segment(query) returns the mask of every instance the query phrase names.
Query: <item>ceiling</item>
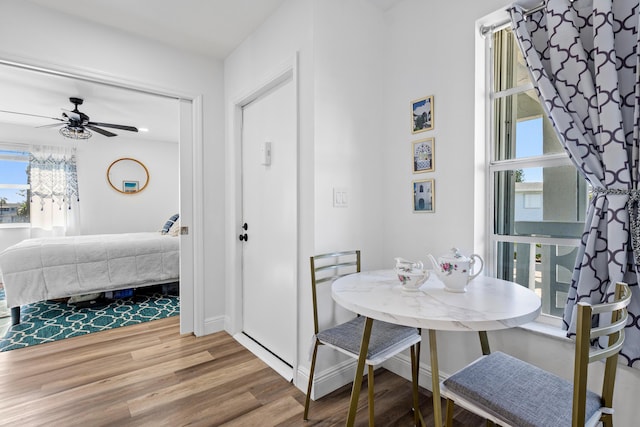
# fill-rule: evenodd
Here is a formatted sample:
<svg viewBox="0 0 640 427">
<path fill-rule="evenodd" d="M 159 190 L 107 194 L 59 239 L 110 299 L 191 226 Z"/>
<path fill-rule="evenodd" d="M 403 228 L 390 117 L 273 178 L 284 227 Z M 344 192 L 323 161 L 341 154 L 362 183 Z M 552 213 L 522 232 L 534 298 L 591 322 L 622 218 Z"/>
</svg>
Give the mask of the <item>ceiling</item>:
<svg viewBox="0 0 640 427">
<path fill-rule="evenodd" d="M 97 23 L 158 41 L 177 48 L 220 59 L 224 59 L 230 53 L 269 16 L 284 3 L 284 0 L 179 0 L 164 0 L 28 0 L 33 3 L 68 14 L 76 16 L 86 21 Z M 383 10 L 386 10 L 403 0 L 365 0 Z"/>
<path fill-rule="evenodd" d="M 148 129 L 148 132 L 135 133 L 127 131 L 104 127 L 103 129 L 116 133 L 119 139 L 128 138 L 177 143 L 179 134 L 179 106 L 177 100 L 105 85 L 3 65 L 0 65 L 0 91 L 3 95 L 0 99 L 0 110 L 4 110 L 41 116 L 37 117 L 18 114 L 0 113 L 0 124 L 5 124 L 1 129 L 5 135 L 18 132 L 33 141 L 47 141 L 53 143 L 64 141 L 57 131 L 63 126 L 41 127 L 62 122 L 49 118 L 62 118 L 63 110 L 73 110 L 74 106 L 69 100 L 70 96 L 84 99 L 84 103 L 78 109 L 90 117 L 90 121 L 132 126 Z M 92 139 L 111 139 L 93 132 Z"/>
<path fill-rule="evenodd" d="M 127 138 L 177 143 L 179 135 L 179 106 L 177 100 L 91 82 L 3 65 L 0 65 L 0 110 L 4 110 L 43 116 L 37 117 L 16 114 L 0 113 L 0 137 L 18 133 L 32 140 L 47 140 L 53 144 L 63 141 L 57 130 L 62 126 L 42 127 L 58 122 L 44 117 L 62 118 L 63 109 L 74 110 L 69 97 L 83 98 L 85 102 L 78 109 L 89 116 L 91 121 L 120 124 L 150 129 L 149 131 L 136 133 L 109 128 L 104 128 L 118 135 L 118 141 Z M 176 0 L 58 0 L 54 2 L 43 0 L 28 0 L 32 3 L 91 22 L 150 39 L 183 50 L 213 58 L 223 59 L 263 22 L 285 0 L 180 0 L 178 8 Z M 112 140 L 94 132 L 91 140 Z"/>
<path fill-rule="evenodd" d="M 224 58 L 276 10 L 285 0 L 118 0 L 28 0 L 38 5 L 78 17 L 85 21 L 93 22 L 157 41 L 177 48 L 220 59 Z"/>
<path fill-rule="evenodd" d="M 277 9 L 286 0 L 180 0 L 179 4 L 174 0 L 27 0 L 42 7 L 159 42 L 178 49 L 222 60 L 239 45 Z M 0 64 L 0 109 L 49 117 L 62 117 L 62 109 L 74 109 L 68 97 L 84 98 L 84 104 L 78 109 L 88 115 L 92 121 L 120 124 L 148 128 L 149 132 L 136 134 L 131 132 L 109 129 L 120 136 L 161 141 L 177 142 L 179 133 L 178 114 L 178 104 L 176 100 L 64 77 L 7 66 Z M 19 126 L 37 137 L 42 136 L 57 135 L 57 128 L 39 128 L 57 121 L 55 120 L 14 114 L 0 113 L 0 126 Z M 366 0 L 385 11 L 402 0 Z M 94 132 L 93 138 L 106 138 Z"/>
</svg>

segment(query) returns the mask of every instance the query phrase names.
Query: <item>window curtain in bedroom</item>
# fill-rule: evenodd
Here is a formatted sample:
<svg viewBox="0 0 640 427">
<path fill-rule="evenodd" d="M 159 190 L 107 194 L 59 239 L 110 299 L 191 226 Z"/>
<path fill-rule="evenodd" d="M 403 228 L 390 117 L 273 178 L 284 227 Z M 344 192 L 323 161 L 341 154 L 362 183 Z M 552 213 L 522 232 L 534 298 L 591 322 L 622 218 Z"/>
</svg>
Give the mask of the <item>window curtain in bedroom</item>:
<svg viewBox="0 0 640 427">
<path fill-rule="evenodd" d="M 640 291 L 638 284 L 640 257 L 640 220 L 637 209 L 640 204 L 639 169 L 640 86 L 638 78 L 639 57 L 638 41 L 639 0 L 548 0 L 543 8 L 527 15 L 519 5 L 510 7 L 512 27 L 524 56 L 542 104 L 569 156 L 593 189 L 562 322 L 569 336 L 575 335 L 576 303 L 582 301 L 596 303 L 612 298 L 616 281 L 624 281 L 632 285 L 633 297 L 629 310 L 632 320 L 640 316 Z M 640 324 L 634 322 L 626 327 L 626 341 L 621 355 L 627 365 L 640 368 Z"/>
<path fill-rule="evenodd" d="M 31 151 L 30 157 L 29 174 L 31 193 L 30 209 L 31 219 L 31 237 L 75 235 L 79 230 L 79 198 L 75 149 L 56 147 L 34 147 Z"/>
</svg>

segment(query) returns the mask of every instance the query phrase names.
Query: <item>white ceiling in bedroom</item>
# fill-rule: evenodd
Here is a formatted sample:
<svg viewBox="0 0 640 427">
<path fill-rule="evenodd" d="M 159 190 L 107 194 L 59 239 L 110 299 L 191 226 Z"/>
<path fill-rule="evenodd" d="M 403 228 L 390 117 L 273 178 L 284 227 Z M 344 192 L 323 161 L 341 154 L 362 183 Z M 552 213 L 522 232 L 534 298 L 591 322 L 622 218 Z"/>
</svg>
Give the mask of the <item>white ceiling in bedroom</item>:
<svg viewBox="0 0 640 427">
<path fill-rule="evenodd" d="M 0 123 L 23 126 L 29 137 L 39 141 L 48 140 L 53 142 L 64 139 L 58 132 L 61 126 L 49 127 L 40 127 L 58 122 L 45 117 L 62 118 L 63 109 L 72 111 L 74 107 L 69 100 L 70 96 L 80 98 L 85 101 L 78 109 L 90 117 L 90 121 L 133 126 L 149 130 L 137 133 L 106 127 L 102 128 L 119 135 L 113 138 L 129 138 L 177 143 L 179 135 L 179 106 L 177 100 L 116 87 L 23 69 L 0 64 L 0 110 L 4 110 L 43 116 L 38 117 L 0 112 Z M 92 138 L 109 139 L 92 131 Z"/>
</svg>

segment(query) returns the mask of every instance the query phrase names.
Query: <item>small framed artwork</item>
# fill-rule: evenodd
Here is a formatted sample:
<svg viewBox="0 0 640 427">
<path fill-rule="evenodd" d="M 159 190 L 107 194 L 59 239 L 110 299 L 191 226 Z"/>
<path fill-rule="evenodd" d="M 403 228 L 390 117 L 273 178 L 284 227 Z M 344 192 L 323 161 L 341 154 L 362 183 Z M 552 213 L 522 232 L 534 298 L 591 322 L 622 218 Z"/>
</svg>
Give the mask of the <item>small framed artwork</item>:
<svg viewBox="0 0 640 427">
<path fill-rule="evenodd" d="M 133 193 L 138 192 L 139 182 L 140 181 L 123 181 L 122 187 L 122 191 L 125 193 Z"/>
<path fill-rule="evenodd" d="M 429 179 L 427 180 L 413 181 L 413 208 L 414 212 L 434 212 L 435 196 L 434 179 Z"/>
<path fill-rule="evenodd" d="M 415 100 L 411 102 L 412 126 L 412 132 L 413 134 L 425 131 L 432 130 L 434 127 L 434 96 L 428 96 L 427 97 Z"/>
<path fill-rule="evenodd" d="M 433 172 L 435 167 L 434 160 L 434 150 L 435 138 L 426 138 L 428 139 L 419 140 L 412 143 L 413 151 L 413 173 Z"/>
</svg>

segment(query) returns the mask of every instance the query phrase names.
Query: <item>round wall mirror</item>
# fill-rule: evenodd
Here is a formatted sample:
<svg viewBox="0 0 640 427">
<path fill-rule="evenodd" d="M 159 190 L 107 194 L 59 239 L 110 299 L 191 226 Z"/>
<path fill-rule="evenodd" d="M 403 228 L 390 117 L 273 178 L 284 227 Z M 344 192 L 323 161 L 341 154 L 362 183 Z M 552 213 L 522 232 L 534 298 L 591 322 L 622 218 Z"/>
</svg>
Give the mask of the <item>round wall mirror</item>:
<svg viewBox="0 0 640 427">
<path fill-rule="evenodd" d="M 136 159 L 130 158 L 121 158 L 111 163 L 107 171 L 107 179 L 112 188 L 117 191 L 124 194 L 134 194 L 143 191 L 149 183 L 149 173 L 145 165 Z"/>
</svg>

